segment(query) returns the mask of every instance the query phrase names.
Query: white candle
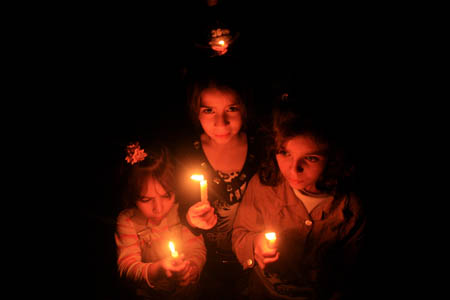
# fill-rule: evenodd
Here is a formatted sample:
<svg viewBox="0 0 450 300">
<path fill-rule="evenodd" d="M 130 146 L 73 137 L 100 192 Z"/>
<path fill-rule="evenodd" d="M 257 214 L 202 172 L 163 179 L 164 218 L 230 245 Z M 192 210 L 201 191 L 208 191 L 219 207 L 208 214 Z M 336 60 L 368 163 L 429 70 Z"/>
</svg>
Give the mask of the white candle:
<svg viewBox="0 0 450 300">
<path fill-rule="evenodd" d="M 177 258 L 179 255 L 177 251 L 176 252 L 174 244 L 171 240 L 168 245 L 169 245 L 169 248 L 171 252 L 171 254 L 173 258 Z"/>
<path fill-rule="evenodd" d="M 275 232 L 269 232 L 265 234 L 265 236 L 268 242 L 268 246 L 269 248 L 273 248 L 277 238 Z"/>
<path fill-rule="evenodd" d="M 204 179 L 203 175 L 199 175 L 195 174 L 191 176 L 191 180 L 192 179 L 200 182 L 200 190 L 201 202 L 205 203 L 208 202 L 207 187 L 207 180 Z"/>
</svg>

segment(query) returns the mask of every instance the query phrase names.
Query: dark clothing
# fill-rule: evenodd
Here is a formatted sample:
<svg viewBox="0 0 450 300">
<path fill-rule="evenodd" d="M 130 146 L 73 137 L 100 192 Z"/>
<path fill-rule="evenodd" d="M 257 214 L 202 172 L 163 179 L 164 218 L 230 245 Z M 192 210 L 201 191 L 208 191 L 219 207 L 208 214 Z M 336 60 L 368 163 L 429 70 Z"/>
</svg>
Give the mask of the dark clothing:
<svg viewBox="0 0 450 300">
<path fill-rule="evenodd" d="M 207 260 L 200 283 L 201 288 L 204 292 L 205 298 L 210 297 L 217 299 L 224 297 L 228 299 L 242 299 L 240 298 L 230 298 L 232 293 L 243 293 L 247 286 L 247 277 L 248 272 L 244 272 L 231 248 L 231 237 L 233 225 L 237 210 L 250 178 L 255 174 L 258 166 L 257 146 L 254 138 L 248 136 L 248 145 L 247 156 L 243 168 L 236 174 L 224 174 L 212 168 L 205 155 L 199 140 L 195 140 L 184 147 L 179 147 L 176 156 L 178 180 L 177 187 L 177 199 L 180 204 L 180 217 L 183 223 L 196 235 L 203 234 L 207 251 Z M 208 182 L 208 200 L 218 216 L 217 224 L 211 230 L 204 230 L 190 227 L 186 219 L 186 214 L 190 206 L 200 201 L 200 189 L 198 183 L 190 179 L 191 174 L 202 174 Z M 217 295 L 206 296 L 210 290 Z"/>
</svg>

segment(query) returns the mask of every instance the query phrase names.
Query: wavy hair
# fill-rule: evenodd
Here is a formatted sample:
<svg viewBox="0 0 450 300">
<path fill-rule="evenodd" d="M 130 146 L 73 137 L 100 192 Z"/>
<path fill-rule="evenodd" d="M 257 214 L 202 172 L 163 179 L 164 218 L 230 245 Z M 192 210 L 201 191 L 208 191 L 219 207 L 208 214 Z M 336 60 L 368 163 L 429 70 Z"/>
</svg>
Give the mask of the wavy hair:
<svg viewBox="0 0 450 300">
<path fill-rule="evenodd" d="M 275 186 L 281 183 L 282 176 L 276 160 L 276 155 L 287 141 L 297 136 L 301 135 L 308 136 L 314 139 L 316 143 L 326 145 L 326 149 L 327 163 L 321 175 L 316 183 L 316 187 L 323 192 L 331 192 L 341 188 L 345 189 L 349 188 L 349 179 L 353 173 L 354 165 L 347 159 L 344 145 L 342 145 L 337 130 L 335 130 L 335 118 L 330 117 L 331 115 L 315 106 L 304 103 L 297 99 L 292 97 L 288 98 L 284 97 L 276 102 L 273 110 L 270 124 L 262 128 L 263 134 L 265 138 L 265 159 L 263 159 L 258 175 L 261 181 L 264 185 Z"/>
</svg>

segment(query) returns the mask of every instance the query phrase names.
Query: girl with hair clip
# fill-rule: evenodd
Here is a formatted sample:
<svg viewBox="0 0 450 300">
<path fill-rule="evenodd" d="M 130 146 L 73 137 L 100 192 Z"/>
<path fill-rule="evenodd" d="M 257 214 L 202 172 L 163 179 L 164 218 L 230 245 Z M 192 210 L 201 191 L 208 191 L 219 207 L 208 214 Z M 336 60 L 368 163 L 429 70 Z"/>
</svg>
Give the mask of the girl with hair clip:
<svg viewBox="0 0 450 300">
<path fill-rule="evenodd" d="M 250 299 L 350 299 L 352 290 L 357 288 L 353 284 L 362 248 L 366 218 L 358 196 L 352 192 L 353 183 L 352 174 L 354 167 L 348 160 L 337 132 L 337 118 L 318 108 L 284 95 L 283 99 L 276 103 L 267 142 L 267 156 L 258 173 L 251 180 L 237 213 L 232 236 L 233 249 L 244 269 L 252 269 L 249 289 Z M 264 235 L 269 232 L 274 232 L 277 238 L 271 242 Z"/>
<path fill-rule="evenodd" d="M 247 120 L 251 88 L 238 76 L 227 72 L 225 67 L 214 66 L 207 73 L 197 74 L 189 85 L 188 97 L 191 116 L 198 132 L 182 146 L 178 148 L 179 181 L 181 189 L 180 214 L 186 225 L 197 235 L 203 235 L 207 251 L 207 261 L 200 282 L 203 299 L 246 299 L 249 272 L 243 270 L 231 248 L 231 232 L 237 209 L 246 190 L 248 181 L 256 172 L 258 159 L 255 135 L 249 129 Z M 198 182 L 190 180 L 192 174 L 202 174 L 207 182 L 207 201 L 201 201 Z"/>
<path fill-rule="evenodd" d="M 127 170 L 125 187 L 123 197 L 123 209 L 118 216 L 115 237 L 118 258 L 117 263 L 120 276 L 133 287 L 136 293 L 137 299 L 196 299 L 198 294 L 197 283 L 206 259 L 206 250 L 202 236 L 195 236 L 184 226 L 180 222 L 178 214 L 178 204 L 175 197 L 175 190 L 174 165 L 165 146 L 155 143 L 143 148 L 137 142 L 127 145 L 125 161 Z"/>
</svg>

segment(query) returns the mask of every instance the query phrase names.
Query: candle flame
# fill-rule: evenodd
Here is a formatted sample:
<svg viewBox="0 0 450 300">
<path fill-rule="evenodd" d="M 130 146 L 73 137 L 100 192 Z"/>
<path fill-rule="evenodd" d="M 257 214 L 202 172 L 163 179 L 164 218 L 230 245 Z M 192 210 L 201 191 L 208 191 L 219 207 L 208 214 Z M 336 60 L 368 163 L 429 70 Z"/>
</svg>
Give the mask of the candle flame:
<svg viewBox="0 0 450 300">
<path fill-rule="evenodd" d="M 198 181 L 202 181 L 204 180 L 204 176 L 199 174 L 195 174 L 191 176 L 191 179 Z"/>
<path fill-rule="evenodd" d="M 224 40 L 220 40 L 218 43 L 223 46 L 224 46 L 225 43 Z"/>
<path fill-rule="evenodd" d="M 175 249 L 174 243 L 171 240 L 168 245 L 170 249 L 172 256 L 173 257 L 175 258 L 178 257 L 178 253 Z"/>
<path fill-rule="evenodd" d="M 274 232 L 269 232 L 265 234 L 266 239 L 270 241 L 275 241 L 277 237 L 276 238 L 276 233 Z"/>
</svg>

